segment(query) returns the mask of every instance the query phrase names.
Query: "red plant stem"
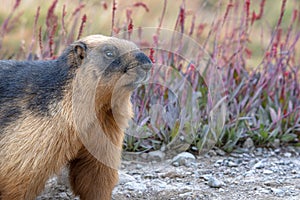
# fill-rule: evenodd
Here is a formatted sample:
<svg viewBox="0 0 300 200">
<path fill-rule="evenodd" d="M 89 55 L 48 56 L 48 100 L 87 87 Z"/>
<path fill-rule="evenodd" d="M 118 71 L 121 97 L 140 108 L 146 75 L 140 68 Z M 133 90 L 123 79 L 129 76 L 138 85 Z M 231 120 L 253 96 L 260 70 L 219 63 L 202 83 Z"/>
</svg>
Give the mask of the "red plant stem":
<svg viewBox="0 0 300 200">
<path fill-rule="evenodd" d="M 18 7 L 19 7 L 21 0 L 16 0 L 16 1 L 12 10 L 8 16 L 4 21 L 2 24 L 0 31 L 0 50 L 2 46 L 2 38 L 4 37 L 5 33 L 9 32 L 8 31 L 8 26 L 9 22 L 11 19 L 13 15 L 13 14 Z"/>
<path fill-rule="evenodd" d="M 180 30 L 182 34 L 184 32 L 184 28 L 185 14 L 185 1 L 183 0 L 181 5 L 180 8 L 178 16 L 176 21 L 174 30 L 176 30 L 178 26 L 179 24 L 180 26 Z"/>
<path fill-rule="evenodd" d="M 56 22 L 53 26 L 52 24 L 52 28 L 49 34 L 49 48 L 50 58 L 53 58 L 54 54 L 53 48 L 54 40 L 54 36 L 57 28 L 57 24 Z"/>
<path fill-rule="evenodd" d="M 181 33 L 185 32 L 184 31 L 185 16 L 185 9 L 184 2 L 180 8 L 179 21 L 181 29 Z"/>
<path fill-rule="evenodd" d="M 80 37 L 82 36 L 84 26 L 87 20 L 87 17 L 85 13 L 82 18 L 82 19 L 79 31 L 78 35 L 77 40 L 81 38 Z"/>
<path fill-rule="evenodd" d="M 112 7 L 112 18 L 111 33 L 111 37 L 113 35 L 114 31 L 115 18 L 115 14 L 117 7 L 117 5 L 116 0 L 113 0 Z"/>
<path fill-rule="evenodd" d="M 159 35 L 159 32 L 161 28 L 165 14 L 167 5 L 167 0 L 164 0 L 164 3 L 161 17 L 160 18 L 159 23 L 156 34 Z"/>
<path fill-rule="evenodd" d="M 266 0 L 261 0 L 260 7 L 260 11 L 258 15 L 256 16 L 256 20 L 262 19 L 260 18 L 262 17 L 264 10 L 264 8 Z"/>
<path fill-rule="evenodd" d="M 195 26 L 196 15 L 194 13 L 193 15 L 191 25 L 191 27 L 189 32 L 189 36 L 191 36 L 193 33 Z"/>
<path fill-rule="evenodd" d="M 153 64 L 154 62 L 155 64 L 154 54 L 155 52 L 153 48 L 150 48 L 150 52 L 149 57 Z"/>
<path fill-rule="evenodd" d="M 48 10 L 47 16 L 46 19 L 46 23 L 48 36 L 49 56 L 51 58 L 53 58 L 54 53 L 53 48 L 54 40 L 54 36 L 58 26 L 57 22 L 58 18 L 54 13 L 55 8 L 58 2 L 58 0 L 54 0 L 49 9 Z"/>
<path fill-rule="evenodd" d="M 294 23 L 296 20 L 298 15 L 298 11 L 299 10 L 295 9 L 293 11 L 292 23 Z"/>
<path fill-rule="evenodd" d="M 56 17 L 54 15 L 54 11 L 57 3 L 58 1 L 59 0 L 54 0 L 52 4 L 48 10 L 47 16 L 46 19 L 46 24 L 48 28 L 52 27 L 53 25 L 53 21 L 51 20 L 55 20 L 52 18 Z"/>
<path fill-rule="evenodd" d="M 40 15 L 40 6 L 38 6 L 37 11 L 36 11 L 35 20 L 34 20 L 34 30 L 36 29 L 37 23 Z M 35 31 L 34 32 L 35 32 Z"/>
<path fill-rule="evenodd" d="M 68 36 L 66 40 L 66 43 L 67 45 L 71 43 L 75 40 L 75 35 L 73 34 L 77 31 L 75 30 L 78 24 L 79 18 L 80 17 L 79 12 L 82 11 L 80 10 L 86 6 L 84 4 L 80 4 L 73 12 L 71 16 L 68 21 L 69 21 L 70 24 L 72 21 L 72 25 L 69 31 L 70 34 Z"/>
<path fill-rule="evenodd" d="M 158 46 L 158 43 L 159 39 L 160 31 L 165 15 L 167 4 L 167 0 L 164 0 L 164 3 L 162 12 L 161 16 L 159 20 L 159 24 L 156 30 L 156 35 L 155 33 L 153 37 L 154 45 L 157 49 Z M 154 58 L 153 59 L 154 61 Z"/>
<path fill-rule="evenodd" d="M 130 18 L 129 23 L 127 28 L 128 32 L 129 39 L 130 41 L 131 34 L 133 30 L 134 25 L 133 24 L 133 20 L 131 19 Z"/>
<path fill-rule="evenodd" d="M 13 8 L 13 12 L 15 10 L 19 7 L 21 0 L 16 0 L 15 4 Z"/>
<path fill-rule="evenodd" d="M 232 0 L 230 0 L 230 1 L 227 6 L 226 9 L 223 19 L 222 25 L 223 24 L 224 24 L 230 11 L 233 6 L 233 4 Z"/>
<path fill-rule="evenodd" d="M 146 4 L 142 2 L 137 2 L 133 4 L 133 7 L 140 7 L 140 6 L 144 8 L 146 12 L 149 12 L 150 10 Z"/>
<path fill-rule="evenodd" d="M 101 4 L 104 10 L 107 10 L 108 8 L 107 3 L 104 1 L 103 0 Z"/>
<path fill-rule="evenodd" d="M 277 28 L 281 25 L 282 21 L 285 11 L 286 4 L 287 0 L 282 0 L 281 10 L 279 19 L 277 23 Z"/>
<path fill-rule="evenodd" d="M 176 31 L 176 30 L 178 26 L 179 23 L 180 27 L 180 31 L 181 35 L 180 33 L 179 37 L 180 35 L 179 42 L 177 50 L 178 54 L 181 51 L 182 47 L 182 39 L 184 31 L 185 12 L 185 0 L 182 0 L 182 5 L 181 3 L 180 9 L 176 22 L 174 30 Z M 171 44 L 171 49 L 173 49 L 174 45 L 174 35 L 175 31 L 172 35 Z M 177 41 L 177 38 L 176 39 Z"/>
<path fill-rule="evenodd" d="M 40 14 L 40 6 L 38 6 L 35 17 L 33 31 L 32 39 L 31 44 L 29 50 L 29 54 L 33 53 L 32 52 L 33 47 L 35 43 L 36 34 L 37 30 L 37 24 Z"/>
<path fill-rule="evenodd" d="M 81 4 L 73 11 L 72 16 L 73 17 L 74 16 L 81 11 L 81 9 L 85 7 L 85 4 Z"/>
<path fill-rule="evenodd" d="M 42 35 L 42 28 L 40 25 L 38 37 L 39 45 L 40 48 L 41 58 L 43 58 L 43 50 Z"/>
<path fill-rule="evenodd" d="M 250 0 L 245 0 L 245 5 L 246 19 L 246 24 L 245 22 L 246 28 L 246 32 L 248 29 L 249 20 L 250 12 Z"/>
<path fill-rule="evenodd" d="M 132 11 L 131 9 L 127 9 L 126 12 L 127 26 L 128 38 L 130 41 L 132 30 L 133 32 L 133 21 L 131 15 L 132 15 Z"/>
<path fill-rule="evenodd" d="M 294 24 L 296 21 L 298 13 L 298 10 L 296 9 L 294 9 L 293 12 L 291 19 L 291 22 L 290 22 L 286 36 L 285 43 L 285 45 L 286 47 L 289 42 L 290 38 L 292 34 L 292 29 L 293 31 Z M 295 25 L 297 25 L 296 23 Z M 297 36 L 296 37 L 297 39 Z"/>
<path fill-rule="evenodd" d="M 293 42 L 290 46 L 289 51 L 293 51 L 294 50 L 296 45 L 300 38 L 300 32 L 298 32 Z"/>
<path fill-rule="evenodd" d="M 64 3 L 63 8 L 61 21 L 62 25 L 62 36 L 64 41 L 65 39 L 66 34 L 67 30 L 66 32 L 65 21 L 65 17 L 67 13 L 66 12 L 66 6 Z"/>
<path fill-rule="evenodd" d="M 278 28 L 277 32 L 276 39 L 275 43 L 279 44 L 281 40 L 282 30 L 282 28 Z"/>
<path fill-rule="evenodd" d="M 274 33 L 273 33 L 269 44 L 268 47 L 267 47 L 265 52 L 266 52 L 264 57 L 263 60 L 265 60 L 265 58 L 268 58 L 270 54 L 270 52 L 269 51 L 271 51 L 272 51 L 274 40 L 277 36 L 279 31 L 279 28 L 282 22 L 282 18 L 283 18 L 285 12 L 285 8 L 287 0 L 282 0 L 281 10 L 279 19 L 278 20 L 277 25 L 276 25 Z M 268 48 L 269 50 L 268 52 Z M 271 50 L 270 49 L 271 47 Z"/>
</svg>

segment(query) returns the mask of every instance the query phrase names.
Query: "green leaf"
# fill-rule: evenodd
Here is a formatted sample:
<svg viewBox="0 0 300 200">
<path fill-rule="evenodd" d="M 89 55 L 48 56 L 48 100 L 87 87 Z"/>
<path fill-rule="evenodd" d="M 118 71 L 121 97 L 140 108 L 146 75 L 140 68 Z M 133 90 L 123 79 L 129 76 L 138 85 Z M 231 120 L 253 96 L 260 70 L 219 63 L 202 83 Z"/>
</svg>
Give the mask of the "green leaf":
<svg viewBox="0 0 300 200">
<path fill-rule="evenodd" d="M 295 134 L 289 133 L 291 134 L 286 134 L 282 135 L 281 140 L 284 142 L 290 142 L 296 139 L 297 137 L 297 135 Z"/>
</svg>

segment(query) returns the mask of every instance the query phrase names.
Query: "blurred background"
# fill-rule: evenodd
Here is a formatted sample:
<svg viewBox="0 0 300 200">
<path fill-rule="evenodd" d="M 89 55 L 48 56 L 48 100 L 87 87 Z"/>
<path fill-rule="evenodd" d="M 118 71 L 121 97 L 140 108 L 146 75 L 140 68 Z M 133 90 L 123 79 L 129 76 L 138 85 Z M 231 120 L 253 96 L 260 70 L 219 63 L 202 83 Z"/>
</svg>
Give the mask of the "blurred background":
<svg viewBox="0 0 300 200">
<path fill-rule="evenodd" d="M 129 19 L 125 16 L 130 12 L 134 28 L 143 27 L 158 27 L 164 8 L 165 10 L 162 22 L 162 28 L 174 29 L 180 12 L 180 8 L 184 5 L 185 13 L 185 20 L 186 31 L 191 28 L 193 22 L 196 34 L 198 26 L 202 26 L 204 30 L 200 37 L 193 37 L 201 41 L 206 39 L 209 32 L 208 26 L 214 21 L 223 16 L 230 1 L 208 0 L 197 0 L 193 1 L 189 0 L 184 1 L 178 0 L 166 1 L 165 8 L 163 0 L 123 1 L 116 1 L 115 26 L 121 29 L 127 29 Z M 48 12 L 52 4 L 57 1 L 15 0 L 17 1 L 2 0 L 0 10 L 0 25 L 9 17 L 10 19 L 7 32 L 10 34 L 1 33 L 2 44 L 1 53 L 3 58 L 3 53 L 8 56 L 19 51 L 20 47 L 27 47 L 31 45 L 33 34 L 37 34 L 38 30 L 41 26 L 43 34 L 46 30 L 46 20 Z M 60 0 L 55 4 L 54 13 L 57 17 L 57 26 L 56 35 L 61 35 L 60 29 L 63 9 L 65 13 L 65 23 L 68 29 L 72 26 L 75 20 L 77 20 L 75 31 L 78 31 L 82 16 L 86 13 L 87 19 L 82 35 L 99 34 L 110 35 L 112 24 L 112 0 L 106 0 L 100 1 L 94 0 L 80 1 L 64 0 Z M 251 66 L 256 66 L 262 61 L 263 53 L 269 43 L 271 34 L 273 29 L 276 25 L 279 17 L 282 4 L 281 1 L 272 1 L 268 0 L 264 2 L 263 18 L 259 20 L 251 27 L 248 47 L 251 49 L 252 55 L 250 62 Z M 300 8 L 300 2 L 296 0 L 287 0 L 285 7 L 285 12 L 282 21 L 281 27 L 286 30 L 290 23 L 294 10 Z M 243 14 L 233 10 L 234 14 L 228 16 L 228 23 L 239 23 Z M 259 13 L 261 6 L 261 0 L 251 0 L 251 16 L 253 12 Z M 40 6 L 36 30 L 34 30 L 35 17 Z M 238 3 L 240 7 L 243 7 L 243 1 L 231 3 Z M 224 33 L 227 30 L 223 29 Z M 262 32 L 264 33 L 262 39 Z"/>
</svg>

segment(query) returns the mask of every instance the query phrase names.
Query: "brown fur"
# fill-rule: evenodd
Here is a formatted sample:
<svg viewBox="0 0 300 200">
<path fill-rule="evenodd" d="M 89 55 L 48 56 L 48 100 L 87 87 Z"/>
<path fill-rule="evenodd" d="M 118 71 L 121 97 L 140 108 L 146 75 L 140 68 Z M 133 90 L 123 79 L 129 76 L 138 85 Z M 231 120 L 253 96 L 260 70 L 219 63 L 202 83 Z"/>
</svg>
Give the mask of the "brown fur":
<svg viewBox="0 0 300 200">
<path fill-rule="evenodd" d="M 130 99 L 133 88 L 123 86 L 127 84 L 144 78 L 145 74 L 137 69 L 133 69 L 125 75 L 119 72 L 113 72 L 109 77 L 105 77 L 101 64 L 96 58 L 99 53 L 95 50 L 100 45 L 106 43 L 115 45 L 122 53 L 130 50 L 139 51 L 133 43 L 108 37 L 96 35 L 85 38 L 80 41 L 86 44 L 90 51 L 86 52 L 81 48 L 75 49 L 76 54 L 67 55 L 69 64 L 76 63 L 81 67 L 74 70 L 75 76 L 65 87 L 62 100 L 51 106 L 51 116 L 42 117 L 30 111 L 26 111 L 14 122 L 5 128 L 4 133 L 0 135 L 0 200 L 30 200 L 35 198 L 42 190 L 47 179 L 52 175 L 59 172 L 65 165 L 70 164 L 70 183 L 75 194 L 80 196 L 80 200 L 104 200 L 111 199 L 111 193 L 118 180 L 117 168 L 120 160 L 124 131 L 132 114 Z M 122 58 L 134 61 L 134 57 L 129 54 Z M 95 92 L 96 98 L 92 98 Z M 102 131 L 105 135 L 101 135 Z"/>
</svg>

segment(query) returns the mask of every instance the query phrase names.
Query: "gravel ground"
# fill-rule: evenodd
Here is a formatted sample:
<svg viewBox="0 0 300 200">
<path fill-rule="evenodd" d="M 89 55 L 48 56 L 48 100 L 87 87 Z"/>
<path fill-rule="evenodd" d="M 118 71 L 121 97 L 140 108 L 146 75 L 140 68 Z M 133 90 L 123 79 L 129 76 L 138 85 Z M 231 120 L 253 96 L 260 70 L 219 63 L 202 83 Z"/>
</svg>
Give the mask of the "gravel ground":
<svg viewBox="0 0 300 200">
<path fill-rule="evenodd" d="M 113 192 L 113 200 L 140 199 L 147 199 L 151 200 L 162 199 L 171 199 L 220 200 L 239 200 L 258 199 L 265 200 L 269 199 L 300 200 L 300 148 L 288 147 L 274 149 L 260 148 L 252 148 L 249 149 L 245 148 L 240 148 L 229 154 L 227 154 L 219 149 L 215 149 L 203 156 L 196 157 L 191 154 L 186 152 L 169 159 L 166 158 L 163 152 L 158 151 L 154 153 L 138 155 L 124 154 L 124 158 L 120 172 L 120 180 L 118 185 Z M 65 174 L 58 177 L 54 177 L 47 182 L 45 192 L 36 200 L 57 199 L 74 199 L 79 200 L 79 197 L 73 197 L 66 182 L 67 178 Z"/>
</svg>

